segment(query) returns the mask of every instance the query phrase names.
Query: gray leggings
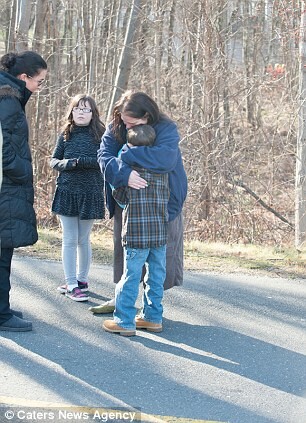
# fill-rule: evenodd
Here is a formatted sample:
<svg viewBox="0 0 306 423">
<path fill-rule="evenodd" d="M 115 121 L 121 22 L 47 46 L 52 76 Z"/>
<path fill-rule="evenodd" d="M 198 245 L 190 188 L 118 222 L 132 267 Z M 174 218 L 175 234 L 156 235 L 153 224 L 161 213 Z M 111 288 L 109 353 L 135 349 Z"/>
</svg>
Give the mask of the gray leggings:
<svg viewBox="0 0 306 423">
<path fill-rule="evenodd" d="M 90 239 L 90 233 L 95 219 L 86 220 L 82 220 L 77 216 L 72 217 L 68 216 L 59 215 L 63 233 L 62 240 L 62 259 L 66 284 L 70 286 L 77 286 L 77 281 L 83 282 L 87 282 L 88 275 L 91 261 L 92 253 Z"/>
<path fill-rule="evenodd" d="M 166 290 L 175 286 L 179 286 L 183 284 L 183 217 L 181 212 L 174 220 L 169 222 L 168 229 L 168 235 L 166 253 L 166 278 L 164 284 L 164 289 Z M 120 280 L 123 272 L 123 250 L 121 242 L 122 220 L 122 209 L 116 203 L 114 217 L 114 231 L 113 235 L 114 249 L 113 280 L 116 284 Z"/>
</svg>

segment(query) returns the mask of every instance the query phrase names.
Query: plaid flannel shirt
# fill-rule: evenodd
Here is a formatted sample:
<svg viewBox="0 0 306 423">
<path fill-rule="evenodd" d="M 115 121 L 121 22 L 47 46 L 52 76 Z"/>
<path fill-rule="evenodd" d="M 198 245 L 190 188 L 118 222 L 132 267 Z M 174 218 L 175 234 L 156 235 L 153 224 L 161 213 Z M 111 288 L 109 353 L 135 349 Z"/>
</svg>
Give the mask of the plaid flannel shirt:
<svg viewBox="0 0 306 423">
<path fill-rule="evenodd" d="M 142 249 L 147 248 L 159 247 L 166 244 L 167 240 L 167 231 L 168 213 L 167 209 L 169 197 L 169 189 L 168 174 L 157 174 L 144 169 L 135 168 L 142 178 L 149 182 L 147 187 L 139 190 L 128 187 L 122 187 L 113 191 L 113 196 L 118 203 L 125 204 L 123 212 L 122 237 L 122 243 L 125 247 Z"/>
</svg>

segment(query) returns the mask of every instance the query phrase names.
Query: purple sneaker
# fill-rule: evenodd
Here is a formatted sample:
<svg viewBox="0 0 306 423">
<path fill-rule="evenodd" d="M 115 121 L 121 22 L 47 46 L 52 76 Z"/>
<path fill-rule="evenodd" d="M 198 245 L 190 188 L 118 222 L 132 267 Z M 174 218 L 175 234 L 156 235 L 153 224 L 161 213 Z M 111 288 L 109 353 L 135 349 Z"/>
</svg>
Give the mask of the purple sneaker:
<svg viewBox="0 0 306 423">
<path fill-rule="evenodd" d="M 80 302 L 84 301 L 88 301 L 89 298 L 87 294 L 83 293 L 77 286 L 70 291 L 67 290 L 65 294 L 66 296 L 74 301 Z"/>
<path fill-rule="evenodd" d="M 86 282 L 82 282 L 78 281 L 78 288 L 83 292 L 87 292 L 88 290 L 88 283 Z"/>
<path fill-rule="evenodd" d="M 89 290 L 88 287 L 88 283 L 86 282 L 82 282 L 78 281 L 78 288 L 83 292 L 87 292 Z M 57 289 L 57 291 L 63 294 L 65 294 L 67 291 L 67 285 L 65 284 L 60 286 Z"/>
</svg>

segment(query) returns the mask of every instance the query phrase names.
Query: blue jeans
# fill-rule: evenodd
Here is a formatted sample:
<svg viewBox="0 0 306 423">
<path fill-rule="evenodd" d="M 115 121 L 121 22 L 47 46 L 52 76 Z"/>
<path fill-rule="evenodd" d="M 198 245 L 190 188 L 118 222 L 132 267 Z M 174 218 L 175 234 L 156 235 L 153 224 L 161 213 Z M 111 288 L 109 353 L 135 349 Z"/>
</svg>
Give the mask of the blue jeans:
<svg viewBox="0 0 306 423">
<path fill-rule="evenodd" d="M 164 283 L 164 290 L 167 290 L 175 286 L 179 286 L 183 284 L 183 262 L 184 258 L 183 243 L 183 217 L 181 212 L 174 220 L 168 222 L 168 233 L 166 255 L 166 277 Z M 113 282 L 118 283 L 123 273 L 124 262 L 122 245 L 121 241 L 122 225 L 122 209 L 116 204 L 115 206 L 113 235 L 114 251 L 113 251 L 115 259 L 113 267 Z"/>
<path fill-rule="evenodd" d="M 143 295 L 143 310 L 142 317 L 147 321 L 155 323 L 162 323 L 162 317 L 163 309 L 162 305 L 163 291 L 163 286 L 166 275 L 166 246 L 160 246 L 162 247 L 142 249 L 124 248 L 124 272 L 120 281 L 116 284 L 115 295 L 115 302 L 114 321 L 122 328 L 135 330 L 135 318 L 137 310 L 135 306 L 138 294 L 143 265 L 145 264 L 147 268 L 145 280 L 145 287 Z"/>
</svg>

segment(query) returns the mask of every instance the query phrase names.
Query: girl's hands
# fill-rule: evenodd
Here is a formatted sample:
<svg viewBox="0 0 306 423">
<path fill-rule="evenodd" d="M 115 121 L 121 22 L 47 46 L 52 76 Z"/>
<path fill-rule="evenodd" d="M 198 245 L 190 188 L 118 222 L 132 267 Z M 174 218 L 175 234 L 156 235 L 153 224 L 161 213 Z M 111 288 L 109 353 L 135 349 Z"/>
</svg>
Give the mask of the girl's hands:
<svg viewBox="0 0 306 423">
<path fill-rule="evenodd" d="M 133 170 L 132 171 L 130 174 L 128 181 L 128 186 L 135 189 L 139 189 L 146 188 L 147 186 L 147 181 L 140 177 L 140 176 L 137 171 Z"/>
</svg>

